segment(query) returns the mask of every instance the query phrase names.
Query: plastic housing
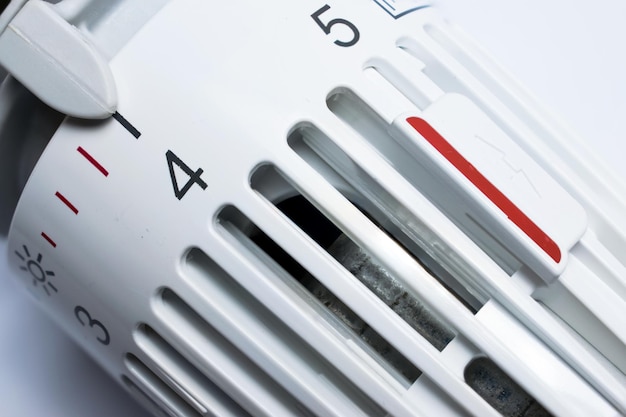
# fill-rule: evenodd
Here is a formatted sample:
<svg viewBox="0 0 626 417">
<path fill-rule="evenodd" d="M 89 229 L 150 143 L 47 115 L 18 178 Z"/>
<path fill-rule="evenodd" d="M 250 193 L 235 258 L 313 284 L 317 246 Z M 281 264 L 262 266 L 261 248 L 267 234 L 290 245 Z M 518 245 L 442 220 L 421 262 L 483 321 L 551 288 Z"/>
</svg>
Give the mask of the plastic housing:
<svg viewBox="0 0 626 417">
<path fill-rule="evenodd" d="M 329 5 L 286 1 L 221 3 L 219 7 L 198 0 L 179 0 L 141 8 L 136 1 L 114 2 L 106 12 L 93 2 L 84 2 L 81 17 L 99 24 L 78 25 L 106 57 L 117 89 L 117 116 L 100 122 L 66 118 L 48 144 L 21 193 L 9 234 L 9 257 L 18 277 L 43 307 L 116 379 L 156 414 L 191 417 L 200 415 L 315 416 L 519 415 L 610 416 L 626 413 L 626 220 L 626 189 L 586 155 L 572 152 L 573 135 L 544 117 L 541 107 L 461 33 L 419 2 L 407 2 L 403 13 L 395 13 L 382 3 L 337 1 Z M 432 343 L 433 330 L 417 331 L 409 313 L 400 312 L 341 259 L 324 235 L 346 238 L 373 267 L 417 306 L 414 310 L 452 336 L 440 347 Z M 482 371 L 498 376 L 498 393 L 483 389 L 471 370 L 488 360 Z"/>
</svg>

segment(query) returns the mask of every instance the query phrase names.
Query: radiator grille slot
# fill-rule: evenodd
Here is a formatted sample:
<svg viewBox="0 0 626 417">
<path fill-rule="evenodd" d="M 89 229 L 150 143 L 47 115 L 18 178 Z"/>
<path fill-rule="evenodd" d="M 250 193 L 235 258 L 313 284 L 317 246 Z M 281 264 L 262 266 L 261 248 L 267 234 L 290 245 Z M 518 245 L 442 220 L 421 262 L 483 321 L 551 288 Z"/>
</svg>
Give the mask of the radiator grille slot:
<svg viewBox="0 0 626 417">
<path fill-rule="evenodd" d="M 473 281 L 466 276 L 466 269 L 455 267 L 456 263 L 441 255 L 446 253 L 450 256 L 451 250 L 437 250 L 436 247 L 445 248 L 445 244 L 418 219 L 405 209 L 402 204 L 353 160 L 325 134 L 318 128 L 310 124 L 305 124 L 296 128 L 289 137 L 289 145 L 294 151 L 348 199 L 354 202 L 384 231 L 399 244 L 451 293 L 473 313 L 477 312 L 487 300 L 487 296 L 480 293 L 468 282 Z"/>
<path fill-rule="evenodd" d="M 472 360 L 466 367 L 464 373 L 464 377 L 469 386 L 491 405 L 495 409 L 505 417 L 551 417 L 551 414 L 547 411 L 532 397 L 491 360 L 485 357 L 479 357 Z"/>
<path fill-rule="evenodd" d="M 138 358 L 135 355 L 128 353 L 125 358 L 125 364 L 129 373 L 139 384 L 132 384 L 137 387 L 155 403 L 168 415 L 172 417 L 199 417 L 203 415 L 199 413 L 190 406 L 160 378 Z"/>
<path fill-rule="evenodd" d="M 230 329 L 217 329 L 186 302 L 170 289 L 162 289 L 155 305 L 156 312 L 168 329 L 163 332 L 164 337 L 171 337 L 170 342 L 176 347 L 176 351 L 162 339 L 146 327 L 138 342 L 141 346 L 146 346 L 160 366 L 164 368 L 176 362 L 183 365 L 186 371 L 179 374 L 176 383 L 180 385 L 183 379 L 187 381 L 185 389 L 188 395 L 195 399 L 204 398 L 203 405 L 219 403 L 221 411 L 218 415 L 290 415 L 307 416 L 311 415 L 300 403 L 238 348 L 225 337 L 229 330 L 234 331 L 238 325 L 232 324 Z M 210 262 L 204 254 L 197 250 L 192 250 L 186 257 L 195 263 Z M 211 311 L 218 317 L 211 305 L 206 305 L 202 312 L 212 316 Z M 217 289 L 210 297 L 221 298 L 227 295 Z M 240 406 L 234 406 L 230 398 L 233 398 Z M 223 410 L 234 410 L 228 414 Z M 238 314 L 232 312 L 233 317 Z"/>
<path fill-rule="evenodd" d="M 135 331 L 134 337 L 138 346 L 149 359 L 149 365 L 157 376 L 174 392 L 199 414 L 204 415 L 210 413 L 222 416 L 245 416 L 249 414 L 239 406 L 226 394 L 208 378 L 204 375 L 192 364 L 150 327 L 144 324 Z"/>
<path fill-rule="evenodd" d="M 154 415 L 158 417 L 169 417 L 170 415 L 145 392 L 140 388 L 127 376 L 123 375 L 121 379 L 123 384 L 126 388 L 137 401 L 147 409 Z"/>
<path fill-rule="evenodd" d="M 242 389 L 237 395 L 238 401 L 257 401 L 265 409 L 250 410 L 252 415 L 330 415 L 327 404 L 320 403 L 319 398 L 325 398 L 329 403 L 340 404 L 346 414 L 358 416 L 383 416 L 384 412 L 303 340 L 200 249 L 194 248 L 189 251 L 183 261 L 183 277 L 201 298 L 184 300 L 170 290 L 164 290 L 156 307 L 158 315 L 176 332 L 179 339 L 187 341 L 186 350 L 194 350 L 190 354 L 202 361 L 213 359 L 214 367 L 221 366 L 225 362 L 229 362 L 229 369 L 219 369 Z M 339 409 L 331 413 L 342 413 Z"/>
<path fill-rule="evenodd" d="M 320 211 L 325 207 L 318 209 L 300 193 L 278 169 L 270 165 L 265 165 L 258 168 L 251 178 L 251 187 L 271 202 L 269 195 L 273 196 L 274 206 L 338 262 L 353 274 L 367 287 L 383 301 L 387 303 L 385 290 L 394 293 L 393 280 L 388 281 L 390 287 L 382 291 L 357 272 L 361 268 L 360 259 L 368 257 L 366 253 L 331 222 L 328 217 Z M 255 245 L 254 250 L 259 258 L 273 269 L 282 268 L 287 269 L 304 288 L 348 328 L 359 335 L 364 321 L 317 280 L 305 272 L 302 278 L 297 278 L 304 268 L 290 256 L 244 215 L 238 210 L 229 206 L 220 216 L 220 222 L 226 225 L 226 229 L 237 229 L 239 241 L 245 241 L 246 246 Z M 494 390 L 499 389 L 499 395 L 510 395 L 519 397 L 530 404 L 536 401 L 527 395 L 506 373 L 490 361 L 489 378 Z M 415 330 L 442 352 L 455 335 L 453 330 L 435 319 L 434 323 L 421 328 L 413 326 Z M 416 382 L 403 367 L 412 364 L 398 352 L 384 352 L 365 338 L 361 338 L 384 361 L 383 366 L 399 373 L 411 383 Z M 469 374 L 474 370 L 470 366 L 466 386 L 474 390 L 495 409 L 500 410 L 497 403 L 489 402 L 491 394 L 481 391 L 480 383 L 471 386 L 479 379 Z M 295 150 L 302 155 L 304 139 L 300 138 L 301 142 L 293 138 L 290 142 Z M 343 195 L 359 199 L 363 197 L 354 189 L 344 188 Z M 349 179 L 345 177 L 330 180 L 340 188 L 348 185 Z M 310 155 L 305 156 L 317 170 L 322 171 L 331 167 L 322 167 L 319 160 L 311 160 Z M 512 413 L 505 416 L 517 417 L 544 416 L 541 414 L 516 415 Z M 347 262 L 341 256 L 355 251 L 351 261 Z M 335 156 L 342 154 L 332 147 L 327 150 Z M 441 340 L 428 334 L 433 329 L 435 334 L 440 333 Z M 335 170 L 334 174 L 324 173 L 325 178 L 330 179 L 331 175 L 339 175 Z M 347 245 L 348 250 L 333 247 Z M 459 338 L 459 344 L 465 344 L 465 338 Z M 372 261 L 374 268 L 383 267 Z M 399 312 L 395 310 L 404 320 L 410 322 Z M 533 405 L 532 411 L 542 410 Z M 279 194 L 274 190 L 283 190 Z M 381 274 L 376 277 L 381 280 Z M 360 180 L 365 178 L 359 175 Z"/>
<path fill-rule="evenodd" d="M 419 301 L 405 290 L 402 284 L 389 274 L 361 248 L 343 233 L 306 199 L 299 194 L 276 205 L 276 207 L 350 272 L 388 306 L 440 351 L 454 338 L 454 332 L 432 313 Z M 347 317 L 343 318 L 344 322 L 359 334 L 374 332 L 367 324 L 356 325 L 356 321 L 363 322 L 328 290 L 309 274 L 305 274 L 305 278 L 298 278 L 316 298 L 329 306 L 336 302 L 342 303 L 333 309 L 340 317 L 345 310 Z M 296 193 L 273 167 L 265 167 L 252 177 L 252 187 L 263 193 L 261 183 L 284 184 L 278 188 L 290 189 L 289 194 Z M 377 334 L 372 334 L 372 339 L 364 338 L 369 343 L 383 343 L 382 338 Z M 407 361 L 399 370 L 409 368 L 411 364 Z M 384 348 L 379 349 L 387 351 L 392 348 L 384 342 Z M 406 376 L 415 372 L 401 371 Z M 415 378 L 408 377 L 412 383 Z M 405 363 L 404 359 L 398 363 Z"/>
<path fill-rule="evenodd" d="M 268 165 L 258 168 L 251 178 L 251 186 L 262 195 L 323 249 L 337 261 L 400 317 L 440 351 L 454 338 L 454 331 L 437 316 L 413 294 L 408 292 L 404 286 L 362 248 L 341 231 L 309 201 L 305 198 L 273 166 Z M 317 292 L 319 282 L 311 283 L 301 279 L 297 271 L 292 275 L 306 286 L 314 296 L 328 307 L 359 335 L 362 331 L 361 318 L 345 307 L 344 302 L 337 306 L 333 305 L 338 298 L 325 288 Z M 347 187 L 343 179 L 330 178 L 332 175 L 338 178 L 337 174 L 326 172 L 325 177 L 332 183 L 339 183 L 349 201 L 352 197 L 369 208 L 373 206 L 371 200 L 367 200 L 354 189 Z M 420 250 L 421 259 L 427 259 L 429 269 L 435 269 L 439 272 L 445 272 L 438 263 L 429 258 L 424 251 Z M 296 130 L 289 143 L 302 155 L 302 144 L 294 137 L 300 130 Z M 312 162 L 320 171 L 329 170 L 328 166 L 321 168 L 319 159 Z M 342 154 L 332 146 L 326 151 L 336 156 Z M 387 225 L 394 224 L 389 217 L 384 217 L 380 220 Z M 366 181 L 366 176 L 361 171 L 356 176 L 362 181 Z M 387 203 L 394 205 L 393 199 L 386 199 Z M 415 246 L 414 242 L 404 236 L 405 240 Z M 364 215 L 371 219 L 366 209 Z M 316 279 L 305 274 L 306 279 Z M 283 190 L 277 195 L 275 189 Z M 474 303 L 479 304 L 475 298 L 471 298 Z M 290 258 L 288 265 L 294 263 Z"/>
<path fill-rule="evenodd" d="M 339 299 L 269 237 L 234 207 L 230 207 L 220 215 L 220 220 L 227 229 L 238 228 L 240 233 L 233 234 L 239 240 L 247 246 L 254 245 L 254 251 L 260 260 L 275 270 L 283 270 L 288 280 L 299 283 L 298 294 L 310 303 L 314 299 L 324 306 L 326 310 L 323 315 L 327 319 L 353 334 L 348 338 L 359 340 L 362 348 L 372 356 L 374 360 L 405 385 L 414 382 L 421 373 L 414 365 L 405 358 L 363 320 Z M 293 214 L 297 213 L 304 218 L 311 220 L 310 226 L 315 225 L 315 230 L 306 230 L 318 243 L 330 246 L 341 234 L 328 220 L 321 218 L 312 206 L 306 204 L 302 198 L 289 199 L 279 206 L 284 210 Z M 242 225 L 248 225 L 246 234 L 241 232 Z"/>
</svg>

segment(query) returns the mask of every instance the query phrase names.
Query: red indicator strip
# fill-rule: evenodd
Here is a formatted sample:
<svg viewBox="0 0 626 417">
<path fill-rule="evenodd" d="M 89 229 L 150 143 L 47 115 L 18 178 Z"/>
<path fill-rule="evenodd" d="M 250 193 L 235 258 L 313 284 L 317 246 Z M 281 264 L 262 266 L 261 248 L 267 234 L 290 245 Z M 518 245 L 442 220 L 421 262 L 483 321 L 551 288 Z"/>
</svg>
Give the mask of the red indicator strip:
<svg viewBox="0 0 626 417">
<path fill-rule="evenodd" d="M 56 248 L 57 244 L 44 232 L 42 232 L 41 235 L 53 248 Z"/>
<path fill-rule="evenodd" d="M 74 214 L 78 214 L 79 211 L 78 210 L 70 201 L 59 192 L 57 191 L 55 194 L 55 196 L 61 200 Z"/>
<path fill-rule="evenodd" d="M 449 162 L 459 171 L 493 203 L 518 227 L 552 259 L 558 264 L 562 257 L 561 251 L 556 243 L 544 232 L 522 211 L 483 175 L 425 120 L 417 117 L 410 117 L 406 121 L 422 136 Z"/>
<path fill-rule="evenodd" d="M 105 177 L 109 175 L 109 172 L 93 157 L 81 147 L 79 146 L 76 150 L 83 156 L 97 169 L 102 173 Z"/>
</svg>

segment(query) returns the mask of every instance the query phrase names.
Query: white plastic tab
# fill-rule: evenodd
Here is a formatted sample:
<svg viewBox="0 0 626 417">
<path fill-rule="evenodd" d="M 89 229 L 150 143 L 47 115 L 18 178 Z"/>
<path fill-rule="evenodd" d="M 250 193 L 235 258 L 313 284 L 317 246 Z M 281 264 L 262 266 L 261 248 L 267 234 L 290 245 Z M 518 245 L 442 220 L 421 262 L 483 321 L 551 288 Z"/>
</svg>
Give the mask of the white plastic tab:
<svg viewBox="0 0 626 417">
<path fill-rule="evenodd" d="M 39 0 L 30 0 L 15 15 L 0 36 L 0 64 L 46 104 L 61 112 L 75 117 L 91 119 L 102 119 L 110 116 L 117 110 L 117 94 L 114 80 L 108 64 L 99 52 L 83 34 L 57 14 L 52 5 Z"/>
<path fill-rule="evenodd" d="M 514 255 L 548 282 L 561 273 L 566 265 L 568 252 L 581 237 L 587 228 L 587 216 L 581 205 L 575 200 L 474 104 L 462 95 L 448 94 L 424 111 L 424 119 L 403 117 L 395 123 L 398 133 L 396 140 L 410 152 L 428 174 L 435 177 L 433 184 L 445 184 L 444 188 L 434 186 L 428 195 L 439 205 L 444 205 L 460 223 L 471 221 L 476 223 Z"/>
</svg>

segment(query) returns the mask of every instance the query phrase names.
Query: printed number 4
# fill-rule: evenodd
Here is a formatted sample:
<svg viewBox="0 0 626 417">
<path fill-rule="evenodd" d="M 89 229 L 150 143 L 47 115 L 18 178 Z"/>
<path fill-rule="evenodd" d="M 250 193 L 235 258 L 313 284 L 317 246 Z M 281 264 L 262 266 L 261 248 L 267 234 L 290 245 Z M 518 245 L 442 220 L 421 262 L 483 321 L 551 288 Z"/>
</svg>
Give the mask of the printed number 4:
<svg viewBox="0 0 626 417">
<path fill-rule="evenodd" d="M 355 25 L 351 22 L 347 20 L 342 18 L 338 18 L 332 19 L 327 23 L 323 23 L 320 17 L 321 15 L 330 9 L 330 5 L 326 4 L 311 15 L 312 18 L 319 27 L 323 30 L 326 35 L 330 34 L 333 26 L 338 25 L 342 25 L 347 27 L 351 31 L 353 36 L 350 40 L 344 41 L 337 39 L 334 43 L 339 46 L 344 47 L 350 47 L 354 45 L 359 41 L 360 37 L 359 31 Z"/>
<path fill-rule="evenodd" d="M 204 191 L 207 187 L 207 184 L 202 180 L 201 176 L 203 173 L 203 169 L 199 168 L 195 171 L 194 171 L 169 149 L 166 153 L 166 157 L 169 169 L 169 171 L 175 196 L 180 200 L 181 200 L 193 185 L 198 184 Z M 189 177 L 186 183 L 180 188 L 176 172 L 174 165 L 178 166 L 183 173 Z"/>
</svg>

